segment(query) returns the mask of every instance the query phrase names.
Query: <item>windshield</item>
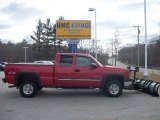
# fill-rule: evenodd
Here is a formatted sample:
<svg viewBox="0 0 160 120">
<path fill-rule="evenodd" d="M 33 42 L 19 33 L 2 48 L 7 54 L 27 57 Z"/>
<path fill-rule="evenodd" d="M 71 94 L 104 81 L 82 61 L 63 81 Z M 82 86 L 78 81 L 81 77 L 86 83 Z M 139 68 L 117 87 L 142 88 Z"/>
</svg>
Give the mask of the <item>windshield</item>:
<svg viewBox="0 0 160 120">
<path fill-rule="evenodd" d="M 103 65 L 97 60 L 92 56 L 90 54 L 90 57 L 94 60 L 96 64 L 99 64 L 97 65 L 102 67 Z"/>
</svg>

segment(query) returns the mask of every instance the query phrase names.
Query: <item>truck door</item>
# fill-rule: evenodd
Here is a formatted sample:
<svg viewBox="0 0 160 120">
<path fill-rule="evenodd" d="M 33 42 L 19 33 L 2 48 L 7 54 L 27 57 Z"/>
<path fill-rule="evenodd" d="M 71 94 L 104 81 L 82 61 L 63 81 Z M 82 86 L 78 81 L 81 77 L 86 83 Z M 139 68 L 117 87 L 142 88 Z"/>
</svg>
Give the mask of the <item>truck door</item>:
<svg viewBox="0 0 160 120">
<path fill-rule="evenodd" d="M 74 68 L 75 75 L 74 82 L 76 86 L 91 87 L 98 87 L 101 85 L 102 75 L 103 77 L 102 73 L 103 74 L 101 69 L 102 68 L 98 66 L 96 67 L 91 66 L 92 62 L 93 63 L 97 64 L 89 57 L 85 56 L 81 56 L 77 55 L 76 57 L 76 61 L 75 70 Z"/>
<path fill-rule="evenodd" d="M 60 57 L 55 69 L 55 85 L 58 86 L 62 86 L 60 87 L 67 86 L 73 86 L 74 72 L 73 56 L 71 55 L 62 55 L 64 54 L 60 55 Z"/>
</svg>

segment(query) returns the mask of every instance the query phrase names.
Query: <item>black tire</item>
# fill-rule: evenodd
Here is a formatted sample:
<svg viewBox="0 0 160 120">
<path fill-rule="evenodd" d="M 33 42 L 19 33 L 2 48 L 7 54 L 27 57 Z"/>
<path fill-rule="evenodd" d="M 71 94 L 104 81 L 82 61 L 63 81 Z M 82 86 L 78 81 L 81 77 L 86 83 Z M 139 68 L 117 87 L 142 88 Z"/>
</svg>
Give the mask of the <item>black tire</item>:
<svg viewBox="0 0 160 120">
<path fill-rule="evenodd" d="M 41 86 L 37 88 L 39 89 L 37 90 L 42 90 L 43 88 L 43 86 Z"/>
<path fill-rule="evenodd" d="M 117 80 L 109 80 L 108 82 L 107 80 L 105 87 L 103 91 L 104 94 L 110 97 L 119 97 L 122 93 L 122 84 Z"/>
<path fill-rule="evenodd" d="M 28 80 L 25 81 L 20 84 L 20 88 L 19 89 L 20 93 L 23 97 L 30 98 L 35 96 L 37 92 L 37 88 L 36 84 L 32 81 L 26 81 Z"/>
</svg>

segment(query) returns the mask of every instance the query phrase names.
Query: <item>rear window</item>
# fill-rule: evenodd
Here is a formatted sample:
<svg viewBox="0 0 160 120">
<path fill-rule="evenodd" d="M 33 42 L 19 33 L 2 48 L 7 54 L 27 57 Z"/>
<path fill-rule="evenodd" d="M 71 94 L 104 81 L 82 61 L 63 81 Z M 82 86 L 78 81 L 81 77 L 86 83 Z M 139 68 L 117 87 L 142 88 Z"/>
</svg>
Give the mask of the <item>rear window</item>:
<svg viewBox="0 0 160 120">
<path fill-rule="evenodd" d="M 60 65 L 63 66 L 72 66 L 73 56 L 67 55 L 61 55 L 60 60 Z"/>
</svg>

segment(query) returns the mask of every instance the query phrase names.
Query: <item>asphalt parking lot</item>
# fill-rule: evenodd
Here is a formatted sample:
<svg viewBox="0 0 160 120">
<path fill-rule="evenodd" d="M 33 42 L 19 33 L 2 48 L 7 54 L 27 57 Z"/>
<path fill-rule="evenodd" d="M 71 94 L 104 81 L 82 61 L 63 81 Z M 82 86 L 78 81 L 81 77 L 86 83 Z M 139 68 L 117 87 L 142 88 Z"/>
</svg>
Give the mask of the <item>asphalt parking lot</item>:
<svg viewBox="0 0 160 120">
<path fill-rule="evenodd" d="M 78 90 L 71 89 L 67 90 L 61 89 L 57 90 L 52 88 L 45 88 L 38 93 L 34 98 L 24 98 L 20 95 L 18 90 L 15 88 L 8 88 L 8 85 L 3 83 L 0 81 L 0 120 L 160 120 L 160 97 L 153 97 L 150 95 L 138 91 L 130 90 L 125 90 L 121 96 L 117 98 L 111 98 L 103 96 L 97 89 L 91 90 L 86 90 L 88 89 L 82 90 L 78 89 Z M 3 77 L 3 73 L 0 71 L 0 79 Z"/>
</svg>

